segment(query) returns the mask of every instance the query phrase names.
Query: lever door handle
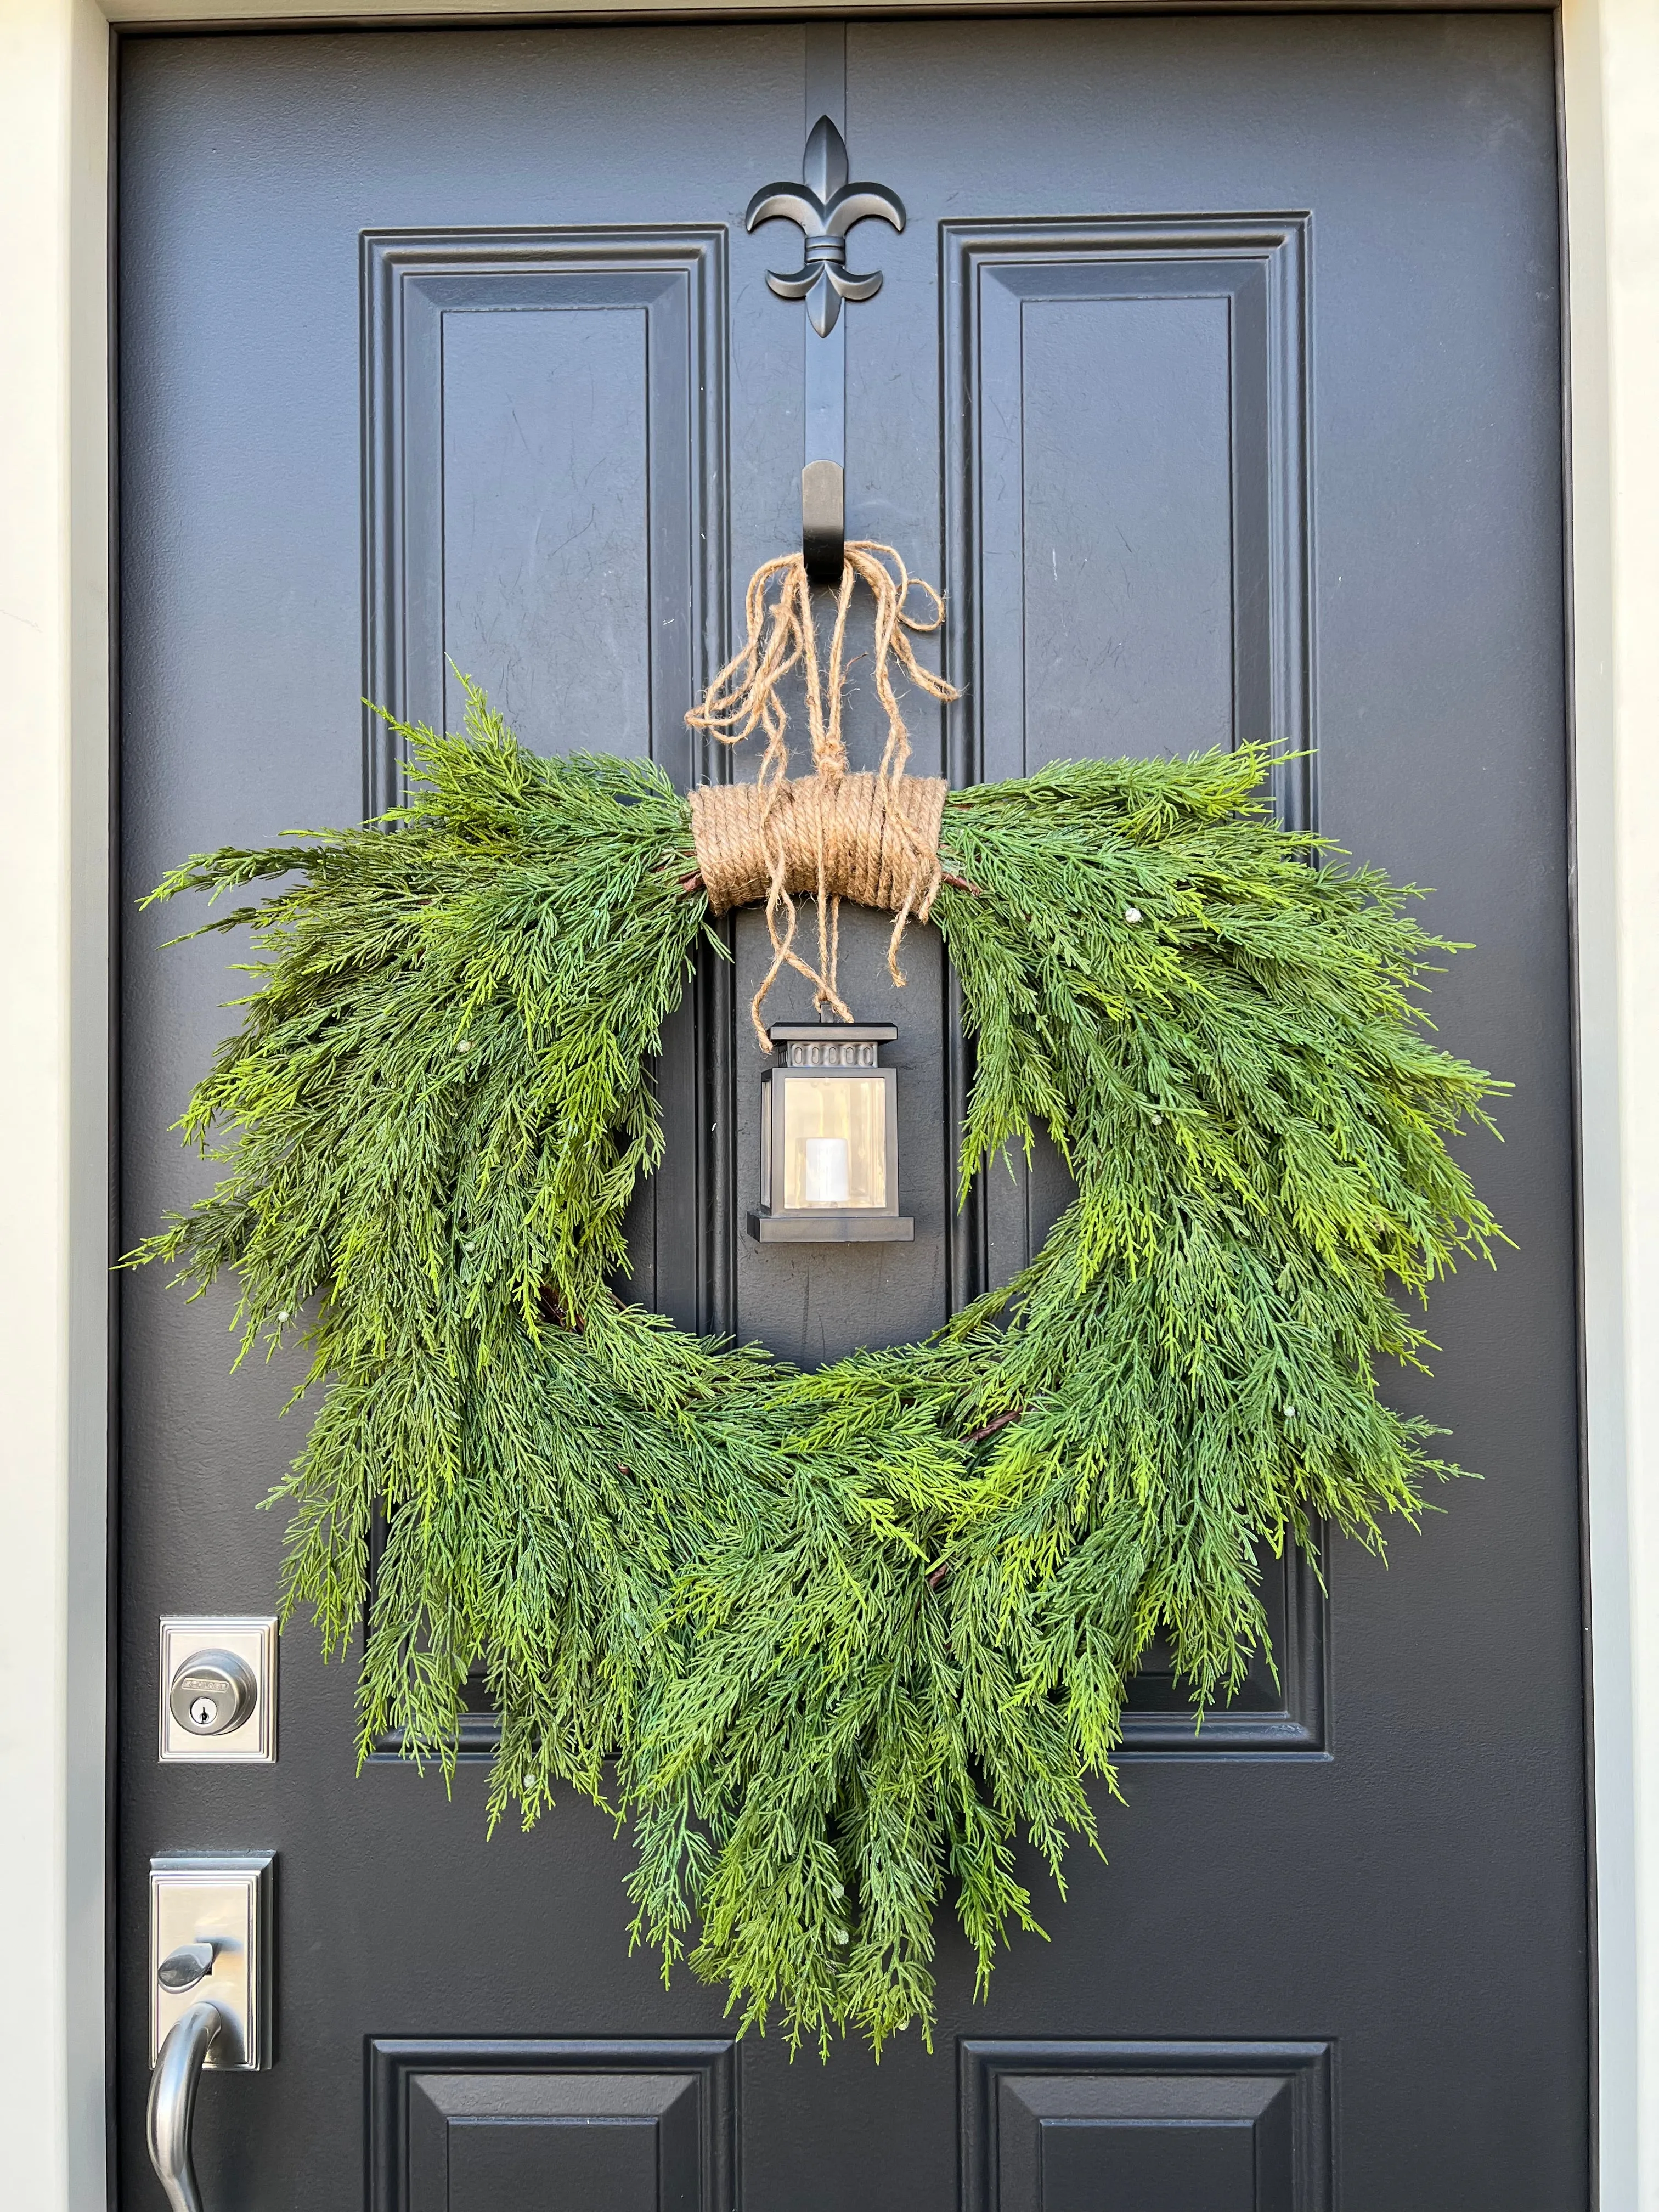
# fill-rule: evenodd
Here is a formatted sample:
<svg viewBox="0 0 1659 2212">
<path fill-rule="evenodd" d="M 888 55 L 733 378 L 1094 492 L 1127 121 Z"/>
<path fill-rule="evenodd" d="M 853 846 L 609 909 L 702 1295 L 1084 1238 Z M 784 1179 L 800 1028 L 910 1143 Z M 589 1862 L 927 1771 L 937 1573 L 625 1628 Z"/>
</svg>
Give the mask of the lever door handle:
<svg viewBox="0 0 1659 2212">
<path fill-rule="evenodd" d="M 260 2073 L 271 2064 L 272 1854 L 228 1856 L 167 1855 L 152 1859 L 150 1873 L 150 2051 L 155 2060 L 146 2115 L 149 2157 L 173 2212 L 203 2212 L 191 2153 L 191 2121 L 201 2073 Z"/>
<path fill-rule="evenodd" d="M 173 2026 L 163 2042 L 152 2076 L 147 2108 L 147 2138 L 151 2162 L 174 2212 L 204 2212 L 191 2156 L 191 2129 L 198 2086 L 210 2048 L 223 2024 L 217 2006 L 204 2000 L 191 2006 Z"/>
</svg>

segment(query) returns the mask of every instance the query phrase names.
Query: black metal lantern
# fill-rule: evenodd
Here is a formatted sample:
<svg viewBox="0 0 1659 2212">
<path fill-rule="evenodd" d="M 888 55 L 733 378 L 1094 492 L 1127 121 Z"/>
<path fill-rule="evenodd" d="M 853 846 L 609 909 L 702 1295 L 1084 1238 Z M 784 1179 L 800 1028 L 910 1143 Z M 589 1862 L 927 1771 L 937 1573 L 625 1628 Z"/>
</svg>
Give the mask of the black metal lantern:
<svg viewBox="0 0 1659 2212">
<path fill-rule="evenodd" d="M 897 1036 L 892 1024 L 775 1024 L 767 1033 L 779 1064 L 763 1077 L 761 1208 L 749 1216 L 750 1234 L 762 1243 L 912 1241 L 915 1223 L 897 1212 L 896 1073 L 878 1065 L 879 1047 Z"/>
</svg>

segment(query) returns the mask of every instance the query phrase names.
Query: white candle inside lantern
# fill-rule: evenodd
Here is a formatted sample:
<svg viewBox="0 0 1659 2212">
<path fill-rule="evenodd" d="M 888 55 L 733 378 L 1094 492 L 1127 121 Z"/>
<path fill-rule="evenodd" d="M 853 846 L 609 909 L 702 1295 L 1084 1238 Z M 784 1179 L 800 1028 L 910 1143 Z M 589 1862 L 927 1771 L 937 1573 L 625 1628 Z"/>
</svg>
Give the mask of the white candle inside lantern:
<svg viewBox="0 0 1659 2212">
<path fill-rule="evenodd" d="M 805 1144 L 804 1199 L 807 1204 L 845 1205 L 849 1197 L 849 1154 L 848 1139 L 839 1137 L 807 1138 Z"/>
</svg>

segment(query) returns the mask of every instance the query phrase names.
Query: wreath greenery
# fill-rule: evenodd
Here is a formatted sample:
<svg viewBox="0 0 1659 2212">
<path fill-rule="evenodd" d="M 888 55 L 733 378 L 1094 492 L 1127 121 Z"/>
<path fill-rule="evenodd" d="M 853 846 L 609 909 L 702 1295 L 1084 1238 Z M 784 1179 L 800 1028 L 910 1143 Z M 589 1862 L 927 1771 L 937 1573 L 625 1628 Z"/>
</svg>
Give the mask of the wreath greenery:
<svg viewBox="0 0 1659 2212">
<path fill-rule="evenodd" d="M 1322 1522 L 1376 1547 L 1384 1516 L 1417 1516 L 1432 1431 L 1379 1401 L 1373 1358 L 1418 1362 L 1427 1340 L 1401 1304 L 1497 1231 L 1444 1139 L 1497 1086 L 1426 1040 L 1407 993 L 1446 945 L 1408 918 L 1410 892 L 1274 826 L 1261 801 L 1264 751 L 1075 765 L 949 795 L 934 916 L 960 982 L 976 1054 L 962 1179 L 1046 1129 L 1075 1177 L 1076 1196 L 1030 1267 L 925 1342 L 798 1373 L 757 1349 L 696 1340 L 619 1296 L 625 1208 L 663 1151 L 649 1066 L 709 925 L 686 801 L 648 764 L 528 754 L 471 686 L 464 735 L 408 727 L 416 795 L 380 826 L 191 859 L 155 896 L 284 881 L 205 926 L 254 930 L 256 987 L 180 1125 L 228 1176 L 131 1258 L 175 1262 L 197 1295 L 226 1269 L 239 1279 L 241 1352 L 302 1346 L 322 1402 L 289 1479 L 283 1614 L 309 1608 L 332 1650 L 368 1620 L 358 1694 L 362 1748 L 389 1730 L 447 1769 L 468 1673 L 482 1665 L 502 1723 L 489 1809 L 535 1820 L 563 1780 L 632 1819 L 636 1937 L 728 1989 L 744 2027 L 780 2013 L 791 2039 L 931 2025 L 934 1912 L 950 1883 L 983 1984 L 1006 1931 L 1036 1925 L 1015 1850 L 1025 1837 L 1059 1881 L 1068 1839 L 1097 1839 L 1088 1778 L 1110 1778 L 1124 1686 L 1154 1634 L 1166 1635 L 1196 1705 L 1225 1695 L 1264 1634 L 1257 1547 L 1311 1546 Z"/>
</svg>

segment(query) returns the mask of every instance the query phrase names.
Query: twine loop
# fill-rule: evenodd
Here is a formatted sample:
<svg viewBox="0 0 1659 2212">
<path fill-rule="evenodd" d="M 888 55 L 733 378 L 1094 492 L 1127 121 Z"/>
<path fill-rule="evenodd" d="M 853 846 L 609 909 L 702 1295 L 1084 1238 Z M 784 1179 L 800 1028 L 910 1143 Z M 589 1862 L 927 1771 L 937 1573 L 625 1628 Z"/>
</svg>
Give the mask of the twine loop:
<svg viewBox="0 0 1659 2212">
<path fill-rule="evenodd" d="M 843 897 L 895 913 L 887 963 L 895 985 L 904 987 L 897 951 L 909 919 L 926 920 L 943 876 L 938 843 L 946 787 L 944 779 L 906 776 L 910 743 L 894 688 L 892 665 L 934 700 L 954 700 L 957 690 L 918 661 L 909 637 L 937 631 L 943 623 L 944 599 L 931 585 L 912 579 L 893 548 L 860 540 L 847 544 L 827 660 L 821 662 L 809 580 L 799 552 L 763 563 L 750 580 L 745 601 L 746 641 L 685 720 L 726 745 L 738 745 L 759 730 L 767 742 L 754 784 L 702 787 L 690 795 L 698 865 L 715 913 L 763 897 L 774 959 L 750 1005 L 751 1020 L 763 1048 L 769 1048 L 760 1008 L 786 964 L 812 983 L 815 1006 L 845 1022 L 854 1019 L 837 989 L 840 903 Z M 874 775 L 849 775 L 842 728 L 847 625 L 854 592 L 861 580 L 875 601 L 872 671 L 877 696 L 887 716 L 886 744 Z M 814 775 L 790 781 L 781 684 L 799 667 L 804 689 Z M 797 951 L 795 895 L 816 895 L 818 943 L 816 966 Z M 927 595 L 931 615 L 911 615 L 906 605 L 914 588 Z"/>
</svg>

